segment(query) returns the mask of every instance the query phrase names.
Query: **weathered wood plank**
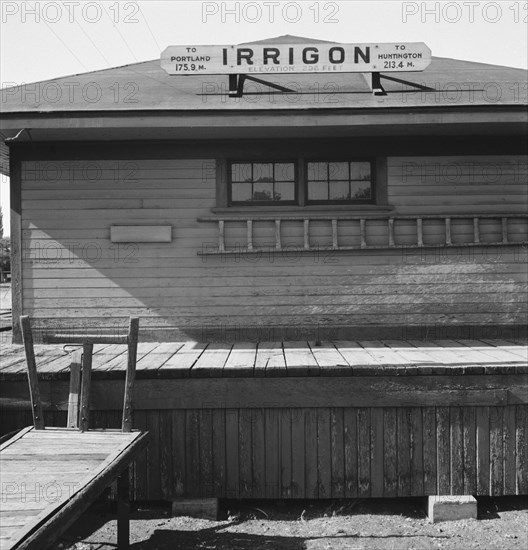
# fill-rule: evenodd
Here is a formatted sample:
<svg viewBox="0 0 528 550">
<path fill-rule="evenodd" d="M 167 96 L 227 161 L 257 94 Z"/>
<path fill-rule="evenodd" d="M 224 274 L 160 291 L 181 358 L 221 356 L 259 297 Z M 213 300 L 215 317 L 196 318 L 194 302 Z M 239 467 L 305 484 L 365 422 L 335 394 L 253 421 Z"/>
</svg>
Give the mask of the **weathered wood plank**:
<svg viewBox="0 0 528 550">
<path fill-rule="evenodd" d="M 391 497 L 397 496 L 397 470 L 398 466 L 397 457 L 397 408 L 385 408 L 383 411 L 383 430 L 384 452 L 383 469 L 384 491 L 384 496 Z"/>
<path fill-rule="evenodd" d="M 265 439 L 266 443 L 265 452 L 265 478 L 266 498 L 280 498 L 280 463 L 279 459 L 280 453 L 279 422 L 279 410 L 276 409 L 264 408 L 265 422 Z"/>
<path fill-rule="evenodd" d="M 317 451 L 318 473 L 318 480 L 319 498 L 331 498 L 332 492 L 331 435 L 331 428 L 330 424 L 331 420 L 330 410 L 326 408 L 324 409 L 317 409 Z"/>
<path fill-rule="evenodd" d="M 371 455 L 370 451 L 371 447 L 370 435 L 371 429 L 370 410 L 366 408 L 360 408 L 358 411 L 358 482 L 359 480 L 358 495 L 361 498 L 371 496 Z"/>
<path fill-rule="evenodd" d="M 170 449 L 172 462 L 172 470 L 171 474 L 172 482 L 169 497 L 182 497 L 185 493 L 185 488 L 186 470 L 185 466 L 186 454 L 186 412 L 183 410 L 173 410 L 168 412 L 171 417 L 172 423 L 171 442 L 172 444 Z M 166 413 L 163 410 L 162 414 Z"/>
<path fill-rule="evenodd" d="M 305 498 L 310 496 L 305 494 L 305 457 L 306 453 L 305 428 L 305 410 L 298 408 L 292 409 L 292 496 L 295 498 Z"/>
<path fill-rule="evenodd" d="M 280 490 L 281 498 L 291 498 L 293 493 L 292 488 L 292 418 L 291 420 L 292 409 L 278 409 L 279 417 L 279 445 L 280 453 L 279 457 L 280 471 Z"/>
<path fill-rule="evenodd" d="M 411 422 L 410 418 L 411 410 L 408 408 L 400 408 L 396 410 L 397 416 L 397 438 L 396 442 L 397 462 L 397 492 L 398 496 L 411 496 L 411 451 L 410 430 Z"/>
<path fill-rule="evenodd" d="M 515 443 L 516 413 L 516 406 L 509 406 L 504 408 L 503 423 L 503 480 L 504 484 L 502 494 L 507 495 L 513 495 L 516 491 L 516 447 Z"/>
<path fill-rule="evenodd" d="M 460 407 L 450 407 L 450 417 L 449 419 L 450 427 L 450 494 L 455 495 L 459 495 L 464 494 L 464 458 L 462 412 Z"/>
<path fill-rule="evenodd" d="M 200 478 L 200 498 L 205 498 L 214 492 L 213 463 L 213 430 L 212 417 L 215 409 L 205 409 L 201 408 L 199 416 L 199 456 Z"/>
<path fill-rule="evenodd" d="M 265 420 L 264 409 L 255 409 L 250 411 L 251 417 L 251 434 L 252 440 L 251 442 L 252 454 L 251 458 L 252 462 L 252 490 L 253 498 L 264 498 L 266 490 L 265 481 Z"/>
<path fill-rule="evenodd" d="M 224 365 L 222 372 L 222 377 L 241 376 L 253 376 L 254 367 L 256 358 L 257 348 L 257 344 L 250 342 L 240 342 L 233 345 L 231 352 Z"/>
<path fill-rule="evenodd" d="M 413 496 L 424 495 L 424 463 L 423 438 L 422 409 L 414 407 L 410 409 L 410 494 Z"/>
<path fill-rule="evenodd" d="M 213 474 L 214 496 L 219 498 L 226 494 L 226 410 L 219 408 L 217 409 L 212 409 L 212 428 L 213 432 L 212 436 L 213 462 Z"/>
<path fill-rule="evenodd" d="M 253 498 L 252 455 L 252 418 L 253 410 L 243 409 L 239 409 L 239 423 L 238 427 L 239 433 L 239 465 L 240 487 L 240 498 Z"/>
<path fill-rule="evenodd" d="M 230 408 L 225 410 L 226 420 L 226 476 L 227 492 L 228 498 L 239 498 L 240 492 L 239 461 L 239 411 L 235 408 Z"/>
<path fill-rule="evenodd" d="M 342 408 L 332 408 L 330 411 L 330 439 L 331 443 L 330 448 L 331 472 L 331 498 L 345 498 L 345 478 L 344 455 L 344 419 L 343 414 L 344 412 Z"/>
<path fill-rule="evenodd" d="M 450 472 L 450 459 L 451 455 L 450 434 L 450 411 L 448 407 L 436 407 L 436 423 L 437 445 L 437 465 L 438 495 L 447 495 L 451 494 Z"/>
<path fill-rule="evenodd" d="M 463 480 L 464 494 L 476 494 L 477 484 L 477 471 L 476 458 L 477 454 L 476 433 L 476 411 L 475 407 L 462 407 L 462 420 L 463 430 L 462 434 L 463 456 Z"/>
<path fill-rule="evenodd" d="M 516 406 L 516 462 L 517 480 L 516 484 L 517 488 L 517 494 L 528 494 L 528 472 L 525 465 L 528 463 L 528 414 L 526 406 Z"/>
<path fill-rule="evenodd" d="M 503 494 L 503 415 L 504 407 L 490 407 L 490 421 L 489 425 L 490 433 L 490 474 L 491 478 L 490 483 L 490 491 L 492 496 L 499 496 Z"/>
<path fill-rule="evenodd" d="M 199 357 L 190 370 L 191 377 L 220 377 L 225 364 L 228 358 L 232 348 L 232 344 L 213 343 L 208 345 L 204 352 Z"/>
<path fill-rule="evenodd" d="M 438 494 L 437 466 L 437 440 L 436 411 L 434 407 L 427 407 L 422 410 L 423 432 L 423 452 L 424 474 L 423 488 L 426 495 L 434 495 Z"/>
<path fill-rule="evenodd" d="M 369 452 L 370 456 L 370 488 L 371 486 L 370 496 L 375 497 L 380 497 L 384 496 L 385 475 L 384 470 L 384 458 L 385 452 L 384 443 L 384 412 L 382 408 L 372 408 L 370 411 L 370 448 Z"/>
<path fill-rule="evenodd" d="M 358 439 L 357 416 L 357 409 L 345 408 L 343 412 L 344 418 L 344 460 L 345 482 L 345 498 L 356 498 L 358 493 Z"/>
<path fill-rule="evenodd" d="M 307 342 L 295 341 L 297 342 L 283 342 L 283 349 L 288 375 L 295 376 L 318 376 L 320 373 L 320 368 Z"/>
<path fill-rule="evenodd" d="M 489 495 L 490 487 L 490 407 L 476 407 L 476 422 L 477 462 L 477 495 Z"/>
<path fill-rule="evenodd" d="M 306 452 L 305 457 L 305 480 L 306 488 L 305 492 L 307 498 L 319 498 L 318 475 L 317 444 L 317 409 L 312 408 L 308 409 L 303 409 L 304 415 L 305 443 Z"/>
<path fill-rule="evenodd" d="M 199 447 L 200 437 L 200 409 L 190 409 L 186 411 L 186 428 L 185 426 L 186 442 L 185 447 L 186 455 L 185 492 L 188 497 L 193 498 L 201 498 L 202 494 L 201 488 L 200 469 L 200 451 Z"/>
</svg>

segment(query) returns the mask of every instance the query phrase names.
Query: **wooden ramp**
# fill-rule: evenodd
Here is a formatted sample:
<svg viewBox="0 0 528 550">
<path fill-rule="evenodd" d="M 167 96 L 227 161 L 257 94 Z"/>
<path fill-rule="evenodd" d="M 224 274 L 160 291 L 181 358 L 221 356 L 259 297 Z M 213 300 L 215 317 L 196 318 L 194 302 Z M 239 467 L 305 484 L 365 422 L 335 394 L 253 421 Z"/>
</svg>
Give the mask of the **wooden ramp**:
<svg viewBox="0 0 528 550">
<path fill-rule="evenodd" d="M 117 479 L 118 493 L 118 549 L 123 550 L 129 547 L 129 468 L 137 453 L 146 446 L 148 433 L 132 431 L 132 393 L 135 376 L 139 320 L 131 318 L 128 335 L 113 337 L 115 343 L 126 342 L 128 347 L 122 422 L 122 430 L 89 430 L 91 374 L 93 347 L 99 338 L 87 336 L 80 343 L 78 338 L 73 342 L 82 344 L 82 351 L 75 352 L 71 362 L 70 390 L 68 400 L 68 428 L 45 428 L 43 411 L 30 320 L 26 315 L 21 317 L 34 427 L 23 429 L 0 446 L 0 550 L 43 550 L 55 541 L 89 506 L 106 487 Z M 54 338 L 59 342 L 71 343 L 69 338 L 59 335 Z"/>
<path fill-rule="evenodd" d="M 0 518 L 0 550 L 38 549 L 42 550 L 57 537 L 59 533 L 64 532 L 107 486 L 121 474 L 128 476 L 127 468 L 137 454 L 146 444 L 147 434 L 138 431 L 126 432 L 105 430 L 84 432 L 63 428 L 48 428 L 40 431 L 30 427 L 23 430 L 0 447 L 0 473 L 1 495 Z"/>
</svg>

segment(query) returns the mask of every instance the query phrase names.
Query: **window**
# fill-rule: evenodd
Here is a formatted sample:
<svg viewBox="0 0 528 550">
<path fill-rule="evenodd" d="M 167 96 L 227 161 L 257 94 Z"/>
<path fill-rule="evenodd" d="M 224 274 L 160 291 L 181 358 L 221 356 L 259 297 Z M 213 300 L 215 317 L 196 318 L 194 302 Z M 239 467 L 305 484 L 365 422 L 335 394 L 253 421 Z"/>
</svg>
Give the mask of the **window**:
<svg viewBox="0 0 528 550">
<path fill-rule="evenodd" d="M 371 163 L 365 161 L 355 162 L 307 162 L 307 204 L 330 204 L 372 202 L 373 197 L 371 180 Z"/>
<path fill-rule="evenodd" d="M 272 204 L 296 204 L 296 190 L 295 163 L 291 162 L 237 162 L 231 163 L 230 178 L 230 191 L 231 205 L 249 204 L 267 205 Z"/>
<path fill-rule="evenodd" d="M 233 161 L 228 164 L 227 184 L 228 206 L 273 206 L 292 205 L 297 206 L 318 205 L 375 204 L 374 170 L 375 162 L 368 160 L 344 160 L 334 161 L 305 159 L 299 159 L 295 161 Z"/>
</svg>

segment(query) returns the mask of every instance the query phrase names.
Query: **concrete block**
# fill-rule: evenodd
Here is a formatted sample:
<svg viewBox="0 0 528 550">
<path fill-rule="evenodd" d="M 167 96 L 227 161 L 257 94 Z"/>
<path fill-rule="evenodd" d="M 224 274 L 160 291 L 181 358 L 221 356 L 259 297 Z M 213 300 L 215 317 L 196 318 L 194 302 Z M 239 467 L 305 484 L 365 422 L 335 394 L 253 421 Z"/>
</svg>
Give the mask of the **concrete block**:
<svg viewBox="0 0 528 550">
<path fill-rule="evenodd" d="M 218 498 L 209 498 L 205 499 L 172 499 L 172 516 L 187 516 L 204 519 L 217 520 L 218 516 Z"/>
<path fill-rule="evenodd" d="M 455 496 L 428 496 L 428 516 L 430 522 L 435 523 L 443 521 L 452 521 L 477 518 L 477 502 L 475 498 L 469 495 Z"/>
</svg>

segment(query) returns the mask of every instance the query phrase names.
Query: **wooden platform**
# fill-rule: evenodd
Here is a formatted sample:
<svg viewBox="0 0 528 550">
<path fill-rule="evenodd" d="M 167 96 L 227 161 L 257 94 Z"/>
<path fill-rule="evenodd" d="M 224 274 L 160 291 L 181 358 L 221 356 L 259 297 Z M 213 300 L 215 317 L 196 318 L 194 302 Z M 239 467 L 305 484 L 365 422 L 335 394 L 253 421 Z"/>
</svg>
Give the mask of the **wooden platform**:
<svg viewBox="0 0 528 550">
<path fill-rule="evenodd" d="M 137 378 L 205 378 L 308 376 L 362 376 L 400 374 L 442 375 L 447 374 L 528 374 L 528 340 L 482 340 L 388 341 L 297 342 L 229 343 L 139 343 L 137 361 Z M 75 346 L 37 345 L 35 349 L 39 373 L 43 379 L 66 379 L 69 375 L 70 353 Z M 94 349 L 93 366 L 93 378 L 122 378 L 126 365 L 126 345 L 96 345 Z M 1 347 L 0 380 L 25 378 L 26 372 L 23 345 L 5 345 Z"/>
<path fill-rule="evenodd" d="M 51 541 L 49 537 L 65 530 L 103 489 L 125 470 L 136 454 L 146 443 L 146 434 L 113 430 L 82 432 L 58 428 L 48 428 L 44 430 L 35 430 L 31 427 L 24 430 L 0 446 L 0 472 L 1 488 L 0 521 L 0 550 L 43 548 Z"/>
<path fill-rule="evenodd" d="M 201 343 L 139 344 L 132 427 L 150 432 L 150 447 L 135 460 L 132 489 L 135 500 L 170 500 L 176 498 L 364 498 L 450 494 L 503 495 L 528 494 L 528 348 L 526 340 L 477 340 L 393 341 L 297 342 L 214 344 Z M 96 345 L 92 386 L 91 428 L 118 428 L 122 416 L 116 406 L 124 392 L 125 347 Z M 24 361 L 20 346 L 4 346 L 0 370 L 0 427 L 6 432 L 32 422 Z M 36 346 L 41 380 L 41 393 L 47 425 L 64 425 L 68 404 L 68 372 L 70 357 L 60 346 Z"/>
</svg>

